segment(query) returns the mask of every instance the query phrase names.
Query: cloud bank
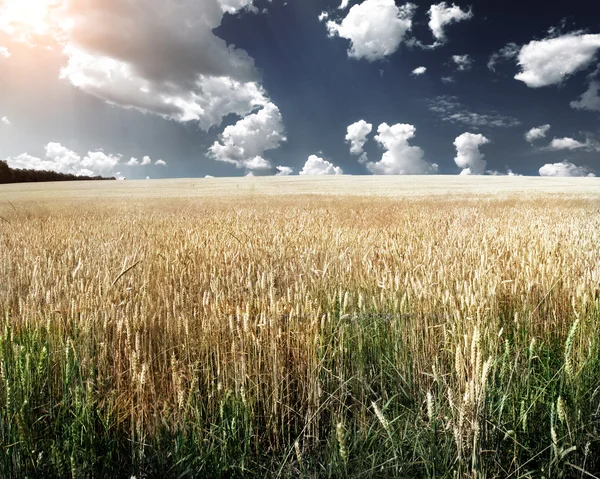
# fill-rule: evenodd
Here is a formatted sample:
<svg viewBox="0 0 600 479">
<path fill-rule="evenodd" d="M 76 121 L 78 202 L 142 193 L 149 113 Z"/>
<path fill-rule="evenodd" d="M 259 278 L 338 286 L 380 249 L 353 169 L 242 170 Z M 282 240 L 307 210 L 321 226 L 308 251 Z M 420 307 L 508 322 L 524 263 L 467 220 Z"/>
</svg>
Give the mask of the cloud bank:
<svg viewBox="0 0 600 479">
<path fill-rule="evenodd" d="M 45 146 L 45 158 L 41 159 L 25 153 L 5 160 L 11 168 L 54 171 L 56 172 L 81 176 L 112 175 L 115 167 L 121 162 L 121 155 L 107 154 L 100 150 L 88 152 L 86 156 L 83 157 L 59 143 L 51 142 Z"/>
<path fill-rule="evenodd" d="M 548 164 L 543 165 L 539 170 L 540 176 L 569 177 L 595 177 L 595 175 L 589 168 L 577 166 L 566 160 L 560 163 Z"/>
</svg>

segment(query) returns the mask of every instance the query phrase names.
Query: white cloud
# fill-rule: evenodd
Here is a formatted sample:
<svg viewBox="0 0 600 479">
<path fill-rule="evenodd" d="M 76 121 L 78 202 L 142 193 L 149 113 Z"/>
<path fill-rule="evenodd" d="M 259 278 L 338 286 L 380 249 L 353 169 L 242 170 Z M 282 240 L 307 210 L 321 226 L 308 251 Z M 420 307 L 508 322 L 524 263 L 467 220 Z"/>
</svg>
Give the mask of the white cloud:
<svg viewBox="0 0 600 479">
<path fill-rule="evenodd" d="M 455 82 L 455 80 L 454 78 L 450 76 L 446 76 L 441 78 L 442 82 L 446 84 L 450 84 Z"/>
<path fill-rule="evenodd" d="M 348 7 L 349 3 L 349 0 L 342 0 L 340 6 L 337 8 L 340 10 L 344 10 Z"/>
<path fill-rule="evenodd" d="M 223 12 L 232 14 L 238 11 L 243 9 L 247 9 L 255 13 L 258 13 L 258 9 L 252 5 L 253 0 L 217 0 Z"/>
<path fill-rule="evenodd" d="M 554 138 L 551 142 L 548 148 L 554 150 L 573 150 L 585 148 L 588 146 L 587 143 L 583 143 L 579 141 L 569 137 L 562 138 Z"/>
<path fill-rule="evenodd" d="M 401 7 L 397 7 L 394 0 L 365 0 L 364 2 L 351 8 L 346 16 L 339 24 L 333 21 L 328 21 L 327 26 L 330 36 L 338 36 L 350 40 L 351 44 L 348 54 L 351 58 L 359 59 L 364 58 L 370 61 L 379 60 L 397 51 L 405 36 L 412 26 L 412 19 L 416 6 L 408 2 Z"/>
<path fill-rule="evenodd" d="M 93 176 L 95 172 L 82 168 L 78 168 L 79 164 L 75 165 L 69 165 L 64 162 L 59 161 L 47 160 L 41 159 L 24 153 L 14 157 L 10 157 L 5 160 L 10 167 L 16 169 L 25 169 L 41 171 L 54 171 L 59 173 L 72 174 L 80 176 Z"/>
<path fill-rule="evenodd" d="M 10 120 L 5 116 L 4 116 L 0 118 L 0 123 L 5 124 L 3 125 L 10 126 L 12 124 Z"/>
<path fill-rule="evenodd" d="M 533 41 L 521 48 L 517 59 L 521 70 L 514 78 L 524 82 L 528 87 L 535 88 L 562 83 L 567 77 L 587 67 L 594 59 L 596 53 L 600 46 L 600 34 L 592 34 L 572 33 L 553 38 Z"/>
<path fill-rule="evenodd" d="M 479 148 L 490 141 L 484 136 L 480 134 L 475 134 L 467 132 L 457 137 L 454 142 L 457 151 L 457 155 L 454 160 L 457 165 L 462 169 L 461 175 L 481 175 L 485 173 L 487 163 L 484 159 L 484 154 L 480 152 Z"/>
<path fill-rule="evenodd" d="M 592 138 L 587 137 L 585 142 L 582 142 L 569 137 L 564 137 L 562 138 L 554 138 L 551 142 L 545 149 L 553 151 L 566 150 L 583 150 L 593 152 L 600 152 L 600 142 Z"/>
<path fill-rule="evenodd" d="M 215 177 L 211 175 L 207 175 L 203 178 L 210 179 Z"/>
<path fill-rule="evenodd" d="M 415 68 L 412 72 L 412 74 L 415 76 L 419 76 L 424 74 L 427 70 L 427 68 L 423 66 L 422 66 Z"/>
<path fill-rule="evenodd" d="M 148 156 L 144 156 L 142 161 L 141 164 L 143 166 L 150 165 L 152 162 L 151 158 Z"/>
<path fill-rule="evenodd" d="M 473 59 L 469 55 L 465 54 L 466 55 L 453 55 L 452 60 L 456 66 L 459 71 L 466 71 L 471 69 L 473 64 Z"/>
<path fill-rule="evenodd" d="M 286 141 L 281 115 L 277 106 L 269 102 L 264 108 L 257 112 L 249 115 L 239 121 L 234 125 L 227 126 L 219 138 L 209 149 L 211 155 L 215 160 L 233 164 L 238 168 L 245 168 L 250 170 L 271 168 L 271 164 L 262 157 L 265 151 L 278 148 L 282 142 Z"/>
<path fill-rule="evenodd" d="M 441 95 L 428 100 L 428 109 L 440 116 L 441 120 L 446 122 L 465 125 L 473 128 L 492 127 L 515 127 L 521 124 L 519 120 L 513 117 L 499 114 L 493 111 L 486 113 L 479 113 L 470 111 L 460 102 L 456 96 L 446 95 Z"/>
<path fill-rule="evenodd" d="M 571 107 L 575 109 L 580 109 L 592 111 L 600 111 L 600 81 L 592 80 L 589 85 L 588 89 L 581 96 L 579 100 L 573 101 L 570 104 Z"/>
<path fill-rule="evenodd" d="M 434 174 L 438 172 L 438 166 L 435 164 L 430 164 L 423 160 L 424 152 L 420 147 L 408 145 L 409 140 L 415 136 L 416 129 L 413 125 L 407 124 L 397 124 L 390 126 L 385 122 L 378 127 L 378 134 L 374 139 L 386 150 L 380 161 L 367 163 L 367 168 L 374 174 L 397 175 L 426 174 Z"/>
<path fill-rule="evenodd" d="M 135 67 L 125 62 L 108 57 L 90 53 L 69 46 L 65 51 L 69 58 L 67 65 L 61 71 L 59 76 L 88 93 L 125 108 L 133 108 L 182 122 L 197 121 L 202 129 L 206 129 L 221 124 L 224 117 L 232 113 L 240 116 L 244 116 L 258 106 L 264 105 L 267 101 L 264 90 L 255 82 L 242 82 L 226 76 L 218 76 L 199 75 L 182 86 L 170 82 L 158 84 L 137 74 Z"/>
<path fill-rule="evenodd" d="M 508 169 L 505 173 L 494 170 L 488 170 L 487 169 L 486 174 L 492 176 L 523 176 L 523 175 L 515 173 L 510 169 Z"/>
<path fill-rule="evenodd" d="M 0 57 L 7 58 L 9 58 L 11 55 L 10 51 L 5 47 L 4 46 L 0 46 Z"/>
<path fill-rule="evenodd" d="M 133 157 L 125 164 L 128 166 L 136 166 L 140 165 L 140 163 L 138 159 Z"/>
<path fill-rule="evenodd" d="M 155 165 L 162 166 L 166 166 L 167 164 L 164 160 L 160 159 L 156 161 Z"/>
<path fill-rule="evenodd" d="M 8 158 L 7 163 L 13 168 L 54 171 L 60 173 L 89 176 L 102 175 L 109 175 L 120 162 L 122 156 L 118 155 L 107 155 L 102 150 L 90 152 L 84 157 L 56 142 L 51 142 L 46 145 L 46 152 L 45 159 L 34 157 L 25 153 L 15 157 Z"/>
<path fill-rule="evenodd" d="M 181 122 L 196 121 L 203 130 L 219 125 L 227 115 L 234 114 L 243 117 L 269 102 L 266 93 L 258 82 L 259 76 L 252 59 L 245 51 L 228 44 L 213 32 L 221 23 L 224 15 L 234 13 L 243 9 L 256 11 L 251 0 L 210 0 L 194 1 L 134 0 L 122 1 L 93 0 L 60 2 L 60 8 L 56 8 L 56 1 L 36 2 L 36 9 L 22 0 L 4 0 L 5 8 L 0 19 L 0 29 L 10 34 L 23 33 L 18 40 L 34 43 L 42 39 L 50 46 L 59 45 L 68 59 L 59 76 L 85 92 L 118 106 L 137 109 Z"/>
<path fill-rule="evenodd" d="M 329 17 L 329 16 L 328 12 L 324 11 L 322 11 L 320 15 L 318 17 L 319 22 L 322 22 L 328 19 Z"/>
<path fill-rule="evenodd" d="M 330 162 L 319 157 L 315 155 L 310 155 L 303 168 L 299 173 L 301 175 L 343 175 L 343 170 L 339 167 L 335 166 Z"/>
<path fill-rule="evenodd" d="M 545 138 L 547 133 L 552 127 L 548 124 L 532 128 L 525 134 L 525 138 L 527 142 L 531 143 L 535 140 Z"/>
<path fill-rule="evenodd" d="M 368 123 L 364 120 L 361 120 L 352 124 L 347 127 L 347 134 L 345 138 L 346 142 L 350 144 L 350 153 L 357 155 L 363 153 L 363 149 L 368 137 L 372 130 L 372 124 Z"/>
<path fill-rule="evenodd" d="M 113 170 L 115 166 L 119 163 L 121 158 L 120 155 L 114 155 L 106 154 L 102 151 L 95 151 L 93 152 L 88 152 L 87 156 L 85 156 L 81 162 L 81 166 L 97 173 L 98 174 L 106 174 Z"/>
<path fill-rule="evenodd" d="M 539 170 L 540 176 L 571 177 L 593 177 L 596 175 L 586 167 L 579 167 L 566 160 L 560 163 L 548 164 L 543 165 Z"/>
<path fill-rule="evenodd" d="M 517 44 L 513 43 L 509 43 L 497 52 L 495 52 L 491 55 L 489 60 L 487 64 L 488 69 L 495 72 L 497 63 L 502 60 L 508 60 L 517 57 L 521 48 Z"/>
<path fill-rule="evenodd" d="M 276 166 L 276 168 L 278 171 L 275 176 L 288 176 L 292 174 L 293 173 L 293 169 L 291 167 L 283 166 Z"/>
<path fill-rule="evenodd" d="M 450 7 L 446 2 L 442 2 L 431 6 L 429 10 L 429 14 L 430 20 L 428 24 L 436 40 L 435 46 L 442 44 L 446 41 L 445 28 L 448 25 L 457 22 L 470 19 L 473 15 L 471 10 L 467 11 L 464 11 L 453 3 Z"/>
</svg>

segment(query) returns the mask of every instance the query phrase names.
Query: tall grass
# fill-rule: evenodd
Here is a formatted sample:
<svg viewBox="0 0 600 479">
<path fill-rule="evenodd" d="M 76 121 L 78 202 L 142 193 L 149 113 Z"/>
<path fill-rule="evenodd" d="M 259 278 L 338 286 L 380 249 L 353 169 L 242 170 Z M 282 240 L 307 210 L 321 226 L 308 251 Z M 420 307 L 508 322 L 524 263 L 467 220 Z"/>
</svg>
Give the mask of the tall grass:
<svg viewBox="0 0 600 479">
<path fill-rule="evenodd" d="M 417 199 L 248 197 L 244 202 L 223 200 L 146 202 L 68 201 L 39 206 L 26 202 L 0 211 L 5 220 L 0 227 L 0 477 L 284 477 L 587 478 L 600 476 L 600 218 L 597 201 L 561 197 L 530 199 Z"/>
</svg>

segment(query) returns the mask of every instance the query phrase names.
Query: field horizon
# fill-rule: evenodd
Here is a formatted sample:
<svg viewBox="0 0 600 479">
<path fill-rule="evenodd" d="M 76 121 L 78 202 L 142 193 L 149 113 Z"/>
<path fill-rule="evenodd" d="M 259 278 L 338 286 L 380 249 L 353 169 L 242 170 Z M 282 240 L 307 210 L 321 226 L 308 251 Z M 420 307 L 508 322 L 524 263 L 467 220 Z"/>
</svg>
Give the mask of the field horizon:
<svg viewBox="0 0 600 479">
<path fill-rule="evenodd" d="M 241 196 L 249 194 L 278 195 L 333 195 L 394 197 L 399 196 L 428 196 L 513 195 L 572 194 L 581 197 L 600 196 L 600 178 L 594 177 L 475 176 L 425 175 L 398 176 L 341 175 L 337 176 L 309 176 L 188 178 L 99 182 L 88 181 L 76 182 L 27 183 L 4 185 L 0 190 L 0 201 L 40 198 L 92 198 L 100 196 L 154 198 L 190 198 L 214 195 L 225 196 Z"/>
</svg>

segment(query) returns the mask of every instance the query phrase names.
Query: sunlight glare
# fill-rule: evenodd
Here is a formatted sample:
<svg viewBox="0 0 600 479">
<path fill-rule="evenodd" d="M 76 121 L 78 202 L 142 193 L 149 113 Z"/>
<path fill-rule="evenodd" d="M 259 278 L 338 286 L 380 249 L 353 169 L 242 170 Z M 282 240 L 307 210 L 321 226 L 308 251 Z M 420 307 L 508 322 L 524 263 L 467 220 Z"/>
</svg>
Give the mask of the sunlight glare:
<svg viewBox="0 0 600 479">
<path fill-rule="evenodd" d="M 0 2 L 0 30 L 9 34 L 14 40 L 29 43 L 36 43 L 45 37 L 53 36 L 58 26 L 59 9 L 63 6 L 65 0 L 4 0 Z"/>
</svg>

